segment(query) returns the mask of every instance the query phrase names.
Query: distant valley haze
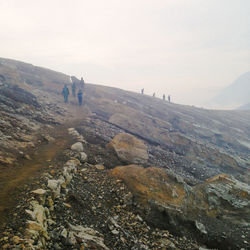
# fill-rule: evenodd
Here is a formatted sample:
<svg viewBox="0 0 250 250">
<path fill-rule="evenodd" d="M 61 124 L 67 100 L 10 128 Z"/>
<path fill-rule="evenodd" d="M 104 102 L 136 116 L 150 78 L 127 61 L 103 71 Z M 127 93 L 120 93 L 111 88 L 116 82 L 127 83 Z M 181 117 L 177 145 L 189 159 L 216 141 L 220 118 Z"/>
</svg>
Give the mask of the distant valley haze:
<svg viewBox="0 0 250 250">
<path fill-rule="evenodd" d="M 207 101 L 207 106 L 211 108 L 233 109 L 250 109 L 250 72 L 246 72 L 248 73 L 243 74 L 236 79 L 232 84 L 223 89 L 214 97 L 208 102 Z"/>
<path fill-rule="evenodd" d="M 131 0 L 125 1 L 109 0 L 105 1 L 99 0 L 86 1 L 78 0 L 71 1 L 61 0 L 48 1 L 14 0 L 5 1 L 0 0 L 0 23 L 1 37 L 0 57 L 9 58 L 34 64 L 79 77 L 83 77 L 86 82 L 116 87 L 137 92 L 144 88 L 146 94 L 151 95 L 155 92 L 157 97 L 162 98 L 162 94 L 171 95 L 173 102 L 203 107 L 217 95 L 219 91 L 227 87 L 243 74 L 250 71 L 250 0 L 188 0 Z"/>
</svg>

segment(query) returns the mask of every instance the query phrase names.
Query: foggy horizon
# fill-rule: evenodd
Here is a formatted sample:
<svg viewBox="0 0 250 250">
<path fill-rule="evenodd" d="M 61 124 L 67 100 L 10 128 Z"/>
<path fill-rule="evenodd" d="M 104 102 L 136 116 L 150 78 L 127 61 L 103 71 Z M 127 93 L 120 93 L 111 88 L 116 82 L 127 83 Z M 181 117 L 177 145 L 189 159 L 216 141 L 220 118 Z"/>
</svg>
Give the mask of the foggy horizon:
<svg viewBox="0 0 250 250">
<path fill-rule="evenodd" d="M 144 88 L 145 94 L 152 95 L 154 91 L 157 97 L 161 98 L 163 94 L 171 95 L 173 102 L 201 106 L 221 89 L 228 86 L 241 75 L 249 71 L 250 57 L 250 17 L 248 13 L 250 2 L 246 0 L 235 1 L 229 0 L 214 1 L 182 0 L 175 1 L 171 0 L 145 1 L 140 0 L 121 2 L 111 0 L 103 2 L 98 0 L 90 1 L 45 1 L 0 1 L 1 57 L 22 61 L 61 72 L 69 75 L 82 76 L 86 82 L 119 88 L 137 92 Z"/>
</svg>

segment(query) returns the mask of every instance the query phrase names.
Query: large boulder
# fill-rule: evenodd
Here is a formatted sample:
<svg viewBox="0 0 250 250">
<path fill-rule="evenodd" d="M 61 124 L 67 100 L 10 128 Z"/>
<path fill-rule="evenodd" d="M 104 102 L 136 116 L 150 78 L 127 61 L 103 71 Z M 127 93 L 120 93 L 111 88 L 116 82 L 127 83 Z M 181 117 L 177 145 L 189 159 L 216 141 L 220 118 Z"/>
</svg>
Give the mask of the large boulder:
<svg viewBox="0 0 250 250">
<path fill-rule="evenodd" d="M 245 238 L 250 238 L 250 232 L 249 228 L 250 222 L 249 212 L 250 208 L 250 189 L 248 185 L 237 180 L 230 176 L 223 174 L 214 177 L 192 187 L 185 183 L 182 178 L 176 175 L 168 173 L 164 169 L 152 167 L 146 168 L 136 165 L 130 165 L 126 166 L 119 166 L 110 171 L 111 175 L 123 180 L 131 190 L 137 200 L 141 203 L 146 211 L 142 214 L 148 222 L 152 223 L 156 226 L 162 228 L 166 228 L 176 234 L 183 235 L 189 235 L 209 246 L 209 247 L 223 249 L 237 249 L 246 245 Z"/>
<path fill-rule="evenodd" d="M 186 192 L 184 187 L 184 183 L 178 182 L 174 176 L 168 175 L 164 169 L 152 167 L 146 168 L 136 165 L 129 165 L 127 166 L 119 166 L 110 171 L 111 175 L 123 180 L 133 192 L 140 200 L 142 202 L 146 202 L 153 199 L 159 203 L 168 203 L 168 205 L 179 207 L 183 202 Z"/>
<path fill-rule="evenodd" d="M 250 217 L 249 213 L 250 209 L 250 187 L 248 184 L 241 182 L 237 180 L 233 177 L 225 174 L 221 174 L 214 177 L 208 179 L 203 183 L 199 185 L 194 186 L 195 200 L 192 201 L 193 206 L 196 206 L 205 211 L 209 216 L 219 218 L 219 219 L 241 225 L 250 225 Z"/>
<path fill-rule="evenodd" d="M 78 142 L 76 143 L 71 146 L 71 150 L 79 152 L 83 152 L 83 144 L 80 142 Z"/>
<path fill-rule="evenodd" d="M 130 163 L 146 163 L 148 159 L 147 147 L 142 141 L 138 139 L 134 136 L 126 133 L 122 133 L 117 135 L 112 139 L 112 141 L 106 146 L 113 148 L 120 159 L 125 162 Z"/>
</svg>

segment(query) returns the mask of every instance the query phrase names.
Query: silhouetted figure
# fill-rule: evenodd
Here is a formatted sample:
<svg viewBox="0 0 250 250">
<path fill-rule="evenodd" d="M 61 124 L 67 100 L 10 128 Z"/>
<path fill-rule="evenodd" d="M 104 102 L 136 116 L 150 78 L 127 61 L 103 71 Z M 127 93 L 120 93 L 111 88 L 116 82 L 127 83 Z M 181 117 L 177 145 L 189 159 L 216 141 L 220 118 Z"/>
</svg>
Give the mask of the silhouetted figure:
<svg viewBox="0 0 250 250">
<path fill-rule="evenodd" d="M 68 103 L 69 90 L 66 84 L 65 84 L 63 89 L 62 92 L 62 93 L 64 97 L 64 102 L 67 103 Z"/>
<path fill-rule="evenodd" d="M 163 99 L 165 102 L 165 94 L 163 94 Z"/>
<path fill-rule="evenodd" d="M 155 93 L 153 93 L 153 97 L 155 97 Z"/>
<path fill-rule="evenodd" d="M 83 77 L 81 77 L 80 84 L 81 88 L 84 88 L 85 84 L 84 79 L 83 81 Z"/>
<path fill-rule="evenodd" d="M 144 94 L 144 89 L 145 88 L 141 89 L 141 94 Z"/>
<path fill-rule="evenodd" d="M 170 102 L 170 95 L 168 95 L 168 102 Z"/>
<path fill-rule="evenodd" d="M 82 97 L 83 93 L 81 89 L 77 92 L 79 93 L 77 94 L 79 106 L 83 105 L 82 104 Z"/>
<path fill-rule="evenodd" d="M 76 84 L 77 83 L 73 82 L 72 87 L 72 93 L 73 97 L 76 97 Z"/>
</svg>

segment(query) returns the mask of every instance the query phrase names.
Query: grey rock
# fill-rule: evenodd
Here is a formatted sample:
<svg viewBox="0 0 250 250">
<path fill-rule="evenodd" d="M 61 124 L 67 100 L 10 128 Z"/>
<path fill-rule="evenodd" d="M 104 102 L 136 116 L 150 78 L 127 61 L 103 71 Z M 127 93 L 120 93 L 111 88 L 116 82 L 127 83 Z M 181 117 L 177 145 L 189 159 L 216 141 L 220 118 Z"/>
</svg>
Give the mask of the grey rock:
<svg viewBox="0 0 250 250">
<path fill-rule="evenodd" d="M 87 154 L 84 152 L 80 152 L 80 161 L 82 162 L 86 162 L 87 158 Z"/>
<path fill-rule="evenodd" d="M 56 197 L 60 196 L 61 186 L 61 184 L 60 186 L 61 182 L 57 180 L 48 180 L 48 184 L 47 185 L 53 192 L 55 196 Z"/>
<path fill-rule="evenodd" d="M 103 235 L 97 231 L 91 228 L 85 227 L 78 225 L 76 226 L 69 224 L 71 231 L 73 231 L 75 236 L 81 239 L 86 242 L 91 241 L 89 242 L 93 242 L 101 249 L 109 250 L 107 249 L 109 249 L 104 243 Z"/>
<path fill-rule="evenodd" d="M 119 231 L 115 229 L 111 231 L 113 233 L 111 234 L 118 235 L 119 233 Z"/>
<path fill-rule="evenodd" d="M 64 228 L 61 233 L 60 235 L 65 238 L 67 238 L 68 234 L 67 230 Z"/>
<path fill-rule="evenodd" d="M 118 157 L 122 160 L 131 163 L 145 163 L 148 161 L 149 155 L 148 157 L 147 147 L 145 143 L 141 140 L 137 139 L 135 136 L 125 133 L 120 133 L 115 136 L 107 146 L 113 148 L 117 154 Z"/>
<path fill-rule="evenodd" d="M 44 195 L 46 192 L 46 190 L 42 189 L 38 189 L 31 191 L 32 193 L 40 195 Z"/>
<path fill-rule="evenodd" d="M 79 152 L 83 152 L 83 144 L 80 142 L 78 142 L 76 143 L 71 146 L 71 150 Z"/>
<path fill-rule="evenodd" d="M 53 246 L 54 249 L 58 250 L 62 249 L 59 245 L 58 243 L 55 243 Z"/>
<path fill-rule="evenodd" d="M 206 234 L 207 234 L 207 232 L 205 226 L 201 223 L 197 221 L 195 221 L 195 225 L 196 227 L 201 233 Z"/>
</svg>

